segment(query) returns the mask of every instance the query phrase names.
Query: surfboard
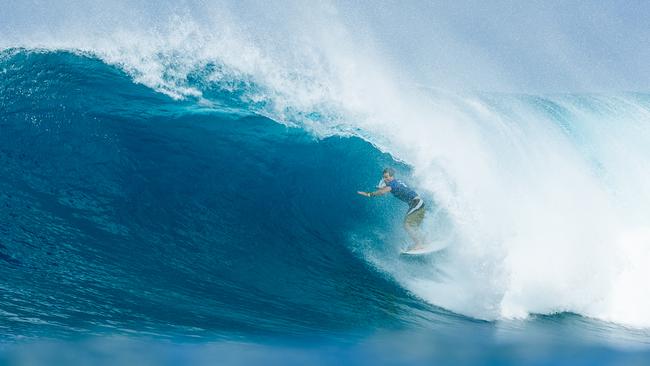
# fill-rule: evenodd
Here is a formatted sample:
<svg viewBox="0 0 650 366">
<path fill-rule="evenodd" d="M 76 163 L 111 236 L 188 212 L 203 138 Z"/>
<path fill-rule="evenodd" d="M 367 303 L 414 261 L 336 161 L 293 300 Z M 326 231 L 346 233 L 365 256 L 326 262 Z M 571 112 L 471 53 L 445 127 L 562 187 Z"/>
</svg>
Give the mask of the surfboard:
<svg viewBox="0 0 650 366">
<path fill-rule="evenodd" d="M 418 248 L 419 249 L 405 250 L 403 251 L 399 254 L 406 255 L 416 256 L 419 255 L 423 255 L 435 252 L 436 251 L 440 249 L 433 246 L 426 246 L 428 247 Z"/>
</svg>

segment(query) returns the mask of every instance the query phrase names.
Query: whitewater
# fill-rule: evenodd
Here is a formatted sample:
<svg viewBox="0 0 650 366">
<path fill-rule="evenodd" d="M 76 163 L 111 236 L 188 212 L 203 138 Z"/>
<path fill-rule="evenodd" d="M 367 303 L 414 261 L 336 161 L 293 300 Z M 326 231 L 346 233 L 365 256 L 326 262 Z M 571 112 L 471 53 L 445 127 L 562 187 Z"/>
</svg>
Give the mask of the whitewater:
<svg viewBox="0 0 650 366">
<path fill-rule="evenodd" d="M 69 245 L 71 283 L 90 286 L 79 294 L 64 291 L 43 297 L 71 296 L 70 305 L 90 317 L 92 326 L 144 334 L 283 334 L 304 335 L 416 324 L 417 329 L 434 329 L 456 321 L 478 327 L 488 324 L 518 324 L 556 316 L 583 319 L 597 336 L 620 334 L 645 344 L 650 324 L 650 227 L 650 95 L 643 77 L 626 79 L 622 70 L 595 77 L 613 64 L 560 59 L 557 54 L 576 55 L 556 28 L 542 25 L 549 39 L 530 36 L 562 69 L 548 71 L 532 61 L 539 51 L 526 51 L 514 62 L 512 54 L 498 48 L 499 60 L 474 45 L 460 46 L 464 27 L 452 27 L 444 17 L 459 9 L 439 5 L 439 16 L 426 21 L 409 12 L 411 27 L 431 26 L 436 39 L 417 32 L 411 38 L 433 53 L 409 50 L 398 32 L 390 39 L 376 22 L 395 10 L 393 3 L 375 10 L 333 2 L 310 4 L 289 1 L 278 7 L 247 2 L 116 3 L 112 5 L 66 1 L 40 8 L 29 2 L 1 6 L 13 10 L 0 28 L 2 183 L 6 206 L 23 207 L 26 217 L 5 210 L 0 250 L 9 271 L 42 267 L 47 255 L 20 240 L 19 230 L 45 225 L 41 235 Z M 387 199 L 369 202 L 354 196 L 354 191 L 369 189 L 376 183 L 384 166 L 394 166 L 430 204 L 423 231 L 442 248 L 437 256 L 414 261 L 397 256 L 407 239 L 399 224 L 403 208 Z M 19 307 L 21 294 L 50 293 L 12 271 L 1 286 L 12 293 L 3 307 L 3 328 L 17 336 L 25 323 L 56 325 L 47 306 Z M 140 305 L 134 298 L 126 309 L 102 282 L 111 281 L 127 293 L 147 290 L 147 278 L 165 277 Z M 171 329 L 154 325 L 158 316 L 138 308 L 147 303 L 162 305 L 187 301 L 187 312 L 162 316 Z M 485 27 L 511 39 L 513 29 L 488 21 Z M 521 80 L 528 71 L 514 65 L 522 61 L 542 76 Z M 83 300 L 104 294 L 112 300 L 98 301 L 84 311 Z M 124 323 L 108 310 L 113 306 L 134 321 Z M 88 327 L 81 317 L 67 329 Z M 368 312 L 355 307 L 355 293 Z M 326 310 L 333 297 L 340 310 Z M 554 13 L 543 9 L 540 24 Z M 169 274 L 157 266 L 171 262 Z M 209 307 L 190 305 L 208 299 Z M 304 314 L 299 316 L 288 309 L 297 306 Z M 181 277 L 193 286 L 186 293 Z M 328 325 L 316 325 L 323 315 Z M 542 44 L 552 38 L 553 49 Z M 64 312 L 65 302 L 53 307 Z"/>
</svg>

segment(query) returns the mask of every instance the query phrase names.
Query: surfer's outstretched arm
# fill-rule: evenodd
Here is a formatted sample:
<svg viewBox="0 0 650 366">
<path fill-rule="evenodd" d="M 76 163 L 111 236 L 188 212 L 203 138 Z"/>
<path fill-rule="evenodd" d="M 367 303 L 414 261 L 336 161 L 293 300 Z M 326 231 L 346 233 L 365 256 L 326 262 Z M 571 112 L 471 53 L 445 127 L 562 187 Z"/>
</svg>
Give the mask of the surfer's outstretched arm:
<svg viewBox="0 0 650 366">
<path fill-rule="evenodd" d="M 392 187 L 387 186 L 385 187 L 384 187 L 372 192 L 368 192 L 358 191 L 357 193 L 364 196 L 369 197 L 382 195 L 387 193 L 390 192 L 391 188 Z"/>
</svg>

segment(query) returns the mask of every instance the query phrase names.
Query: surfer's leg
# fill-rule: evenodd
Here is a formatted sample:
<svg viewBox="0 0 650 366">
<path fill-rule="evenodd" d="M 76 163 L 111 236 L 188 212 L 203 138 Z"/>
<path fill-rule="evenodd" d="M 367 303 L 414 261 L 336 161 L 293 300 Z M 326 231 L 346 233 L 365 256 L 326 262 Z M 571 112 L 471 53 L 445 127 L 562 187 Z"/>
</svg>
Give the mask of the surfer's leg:
<svg viewBox="0 0 650 366">
<path fill-rule="evenodd" d="M 422 235 L 418 229 L 422 222 L 424 217 L 425 211 L 424 207 L 422 207 L 406 215 L 404 222 L 404 226 L 407 233 L 410 236 L 414 243 L 414 246 L 410 249 L 416 249 L 424 247 L 424 239 Z"/>
<path fill-rule="evenodd" d="M 414 228 L 407 224 L 404 225 L 406 232 L 414 243 L 414 245 L 408 249 L 410 250 L 423 248 L 424 247 L 422 239 L 418 233 Z"/>
</svg>

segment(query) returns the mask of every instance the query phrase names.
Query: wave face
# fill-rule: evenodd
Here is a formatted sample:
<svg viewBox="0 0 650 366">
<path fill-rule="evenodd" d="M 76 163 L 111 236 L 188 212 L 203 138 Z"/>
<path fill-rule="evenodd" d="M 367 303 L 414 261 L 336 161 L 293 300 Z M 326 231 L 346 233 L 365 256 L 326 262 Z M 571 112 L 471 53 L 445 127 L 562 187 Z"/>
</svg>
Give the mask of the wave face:
<svg viewBox="0 0 650 366">
<path fill-rule="evenodd" d="M 357 230 L 377 230 L 388 220 L 371 214 L 372 207 L 357 203 L 355 189 L 364 185 L 389 158 L 358 138 L 333 137 L 318 141 L 301 130 L 287 127 L 245 111 L 202 109 L 188 103 L 176 102 L 143 86 L 133 84 L 126 74 L 93 58 L 66 53 L 16 52 L 5 55 L 2 65 L 6 75 L 3 80 L 1 154 L 3 200 L 1 253 L 5 297 L 1 303 L 5 325 L 44 324 L 62 331 L 99 328 L 158 328 L 167 324 L 187 331 L 272 332 L 340 331 L 407 323 L 413 308 L 424 308 L 391 280 L 371 269 L 348 243 L 348 235 Z"/>
<path fill-rule="evenodd" d="M 8 326 L 42 324 L 60 330 L 140 327 L 144 324 L 173 324 L 179 331 L 282 332 L 348 331 L 419 323 L 412 318 L 427 308 L 429 321 L 450 316 L 430 304 L 481 319 L 520 317 L 529 313 L 548 314 L 566 311 L 641 326 L 645 324 L 643 279 L 646 250 L 643 231 L 616 231 L 635 223 L 634 209 L 643 198 L 645 170 L 633 168 L 644 164 L 629 152 L 644 148 L 642 128 L 631 123 L 625 113 L 648 113 L 643 96 L 611 98 L 568 96 L 561 102 L 539 97 L 490 95 L 462 101 L 475 115 L 487 137 L 509 139 L 514 146 L 499 142 L 460 157 L 467 163 L 477 159 L 482 164 L 435 166 L 432 172 L 407 167 L 360 138 L 335 135 L 319 139 L 301 129 L 280 124 L 232 102 L 230 91 L 209 90 L 213 104 L 179 101 L 132 82 L 126 73 L 93 57 L 64 52 L 10 50 L 3 53 L 2 179 L 4 204 L 1 260 L 7 296 L 2 303 Z M 445 250 L 437 258 L 415 262 L 396 259 L 406 240 L 400 228 L 401 206 L 392 200 L 360 200 L 355 189 L 372 186 L 382 166 L 395 165 L 403 176 L 411 174 L 433 205 L 424 226 Z M 619 118 L 606 136 L 587 136 L 597 113 Z M 538 118 L 525 125 L 516 117 L 523 112 Z M 528 135 L 542 140 L 525 146 L 520 143 Z M 620 187 L 634 187 L 634 196 L 627 196 Z M 616 134 L 629 143 L 618 149 Z M 608 148 L 607 161 L 596 155 Z M 543 125 L 544 117 L 555 124 Z M 535 154 L 512 154 L 528 150 Z"/>
<path fill-rule="evenodd" d="M 14 336 L 105 331 L 145 334 L 222 335 L 328 335 L 371 332 L 380 329 L 441 329 L 450 325 L 471 331 L 489 324 L 510 329 L 550 323 L 601 335 L 620 334 L 644 343 L 650 323 L 650 290 L 646 284 L 650 259 L 650 189 L 650 95 L 642 93 L 569 94 L 458 92 L 423 87 L 375 47 L 368 30 L 354 33 L 327 3 L 303 14 L 308 24 L 277 21 L 255 25 L 261 9 L 240 20 L 232 8 L 201 12 L 196 9 L 158 8 L 154 18 L 142 3 L 132 9 L 117 6 L 109 11 L 61 24 L 50 18 L 43 21 L 51 32 L 35 29 L 8 33 L 0 42 L 0 198 L 0 252 L 2 287 L 0 326 Z M 415 261 L 398 257 L 407 240 L 400 224 L 405 208 L 391 198 L 366 200 L 355 191 L 372 189 L 384 166 L 392 166 L 425 198 L 430 208 L 422 229 L 441 252 Z"/>
</svg>

